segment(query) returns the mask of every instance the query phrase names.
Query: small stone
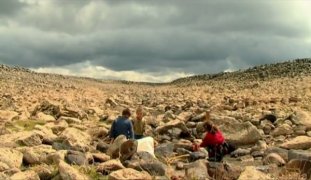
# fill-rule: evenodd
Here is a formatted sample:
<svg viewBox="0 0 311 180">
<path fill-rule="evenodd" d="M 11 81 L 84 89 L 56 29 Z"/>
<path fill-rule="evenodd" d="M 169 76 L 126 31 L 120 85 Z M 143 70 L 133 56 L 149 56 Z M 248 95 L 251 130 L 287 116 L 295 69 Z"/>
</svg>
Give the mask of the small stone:
<svg viewBox="0 0 311 180">
<path fill-rule="evenodd" d="M 255 158 L 262 157 L 264 156 L 264 151 L 255 151 L 250 154 Z"/>
<path fill-rule="evenodd" d="M 93 156 L 94 162 L 105 162 L 109 160 L 110 160 L 110 156 L 107 155 L 102 153 L 96 153 L 92 154 Z"/>
<path fill-rule="evenodd" d="M 103 153 L 106 153 L 109 148 L 110 145 L 104 142 L 99 142 L 96 147 L 96 151 L 97 150 Z"/>
<path fill-rule="evenodd" d="M 245 149 L 239 148 L 237 149 L 233 152 L 231 154 L 232 157 L 236 157 L 248 155 L 252 152 L 251 151 L 250 149 Z"/>
<path fill-rule="evenodd" d="M 81 152 L 77 151 L 68 151 L 68 152 L 65 158 L 66 162 L 71 165 L 77 165 L 81 166 L 84 165 L 88 165 L 88 160 L 85 154 Z"/>
<path fill-rule="evenodd" d="M 195 128 L 197 124 L 194 122 L 193 122 L 190 121 L 186 123 L 186 126 L 189 128 Z"/>
<path fill-rule="evenodd" d="M 97 172 L 101 172 L 103 174 L 108 174 L 113 171 L 117 171 L 118 170 L 123 169 L 125 168 L 120 161 L 121 160 L 116 160 L 112 159 L 114 160 L 110 160 L 100 164 L 97 167 Z"/>
<path fill-rule="evenodd" d="M 271 134 L 274 136 L 285 135 L 289 135 L 293 133 L 292 127 L 290 125 L 286 124 L 282 124 L 282 125 L 273 130 Z"/>
<path fill-rule="evenodd" d="M 68 124 L 72 124 L 77 123 L 75 124 L 80 124 L 82 121 L 77 118 L 62 116 L 58 119 L 58 121 L 62 121 L 63 120 L 67 122 Z"/>
<path fill-rule="evenodd" d="M 277 142 L 284 142 L 286 139 L 286 137 L 282 135 L 276 137 L 273 139 Z"/>
<path fill-rule="evenodd" d="M 302 130 L 298 130 L 294 132 L 296 133 L 295 134 L 300 136 L 301 135 L 305 135 L 306 133 L 306 131 Z"/>
<path fill-rule="evenodd" d="M 205 179 L 209 177 L 208 172 L 207 165 L 207 161 L 205 160 L 199 160 L 184 166 L 186 173 L 186 177 L 190 179 Z"/>
<path fill-rule="evenodd" d="M 272 147 L 268 148 L 265 152 L 265 154 L 266 156 L 271 153 L 275 153 L 279 155 L 286 161 L 288 161 L 288 157 L 289 153 L 287 152 L 290 152 L 286 149 L 281 148 L 277 147 Z"/>
<path fill-rule="evenodd" d="M 177 162 L 176 167 L 177 170 L 181 170 L 184 169 L 184 163 L 180 162 Z"/>
<path fill-rule="evenodd" d="M 254 157 L 254 160 L 257 161 L 262 161 L 263 157 Z"/>
<path fill-rule="evenodd" d="M 271 153 L 269 154 L 265 157 L 263 161 L 264 165 L 275 164 L 279 166 L 281 166 L 285 164 L 286 163 L 283 158 L 279 155 L 275 153 Z"/>
<path fill-rule="evenodd" d="M 239 157 L 239 160 L 243 162 L 254 162 L 254 157 L 250 155 L 246 155 L 246 156 Z"/>
<path fill-rule="evenodd" d="M 288 120 L 285 120 L 284 123 L 290 126 L 294 125 L 293 124 L 292 121 Z"/>
<path fill-rule="evenodd" d="M 48 166 L 43 164 L 44 165 L 37 166 L 32 167 L 34 168 L 30 168 L 37 173 L 40 179 L 40 180 L 44 180 L 51 179 L 56 175 L 54 174 L 56 170 L 55 171 L 55 167 L 51 166 Z"/>
<path fill-rule="evenodd" d="M 298 135 L 305 135 L 306 133 L 306 129 L 308 129 L 304 126 L 298 126 L 294 128 L 295 134 Z"/>
</svg>

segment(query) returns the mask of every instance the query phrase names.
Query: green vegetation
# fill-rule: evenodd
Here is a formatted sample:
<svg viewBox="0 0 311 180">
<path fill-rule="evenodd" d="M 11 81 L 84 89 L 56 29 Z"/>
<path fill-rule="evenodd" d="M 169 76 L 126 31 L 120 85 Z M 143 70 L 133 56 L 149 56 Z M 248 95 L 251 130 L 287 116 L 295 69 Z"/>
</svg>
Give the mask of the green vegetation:
<svg viewBox="0 0 311 180">
<path fill-rule="evenodd" d="M 36 125 L 43 125 L 47 122 L 39 120 L 38 120 L 19 120 L 15 121 L 8 123 L 5 125 L 8 129 L 16 132 L 22 130 L 29 131 L 33 130 Z"/>
<path fill-rule="evenodd" d="M 79 172 L 81 172 L 89 177 L 90 179 L 95 180 L 107 180 L 108 178 L 108 176 L 105 176 L 100 173 L 96 171 L 96 167 L 91 165 L 92 166 L 74 166 L 75 168 L 79 170 Z"/>
</svg>

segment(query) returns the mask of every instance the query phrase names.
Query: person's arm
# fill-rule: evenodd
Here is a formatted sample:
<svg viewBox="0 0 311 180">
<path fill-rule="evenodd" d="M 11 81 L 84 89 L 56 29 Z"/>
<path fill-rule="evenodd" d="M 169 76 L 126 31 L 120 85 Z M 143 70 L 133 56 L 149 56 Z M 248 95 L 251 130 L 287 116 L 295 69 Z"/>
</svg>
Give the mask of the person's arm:
<svg viewBox="0 0 311 180">
<path fill-rule="evenodd" d="M 142 123 L 143 123 L 143 127 L 142 125 L 143 129 L 143 133 L 142 133 L 144 136 L 146 128 L 146 123 L 144 119 Z"/>
<path fill-rule="evenodd" d="M 207 133 L 204 138 L 200 145 L 198 146 L 202 147 L 206 147 L 209 141 L 209 133 Z"/>
<path fill-rule="evenodd" d="M 115 131 L 115 125 L 116 121 L 113 121 L 110 131 L 109 137 L 113 140 L 111 141 L 112 143 L 115 137 L 116 132 Z"/>
<path fill-rule="evenodd" d="M 129 122 L 131 122 L 133 129 L 134 134 L 135 132 L 134 128 L 135 124 L 135 121 L 137 120 L 133 119 Z"/>
<path fill-rule="evenodd" d="M 129 124 L 129 128 L 128 133 L 129 131 L 129 137 L 130 139 L 134 139 L 134 132 L 132 123 L 130 120 Z"/>
</svg>

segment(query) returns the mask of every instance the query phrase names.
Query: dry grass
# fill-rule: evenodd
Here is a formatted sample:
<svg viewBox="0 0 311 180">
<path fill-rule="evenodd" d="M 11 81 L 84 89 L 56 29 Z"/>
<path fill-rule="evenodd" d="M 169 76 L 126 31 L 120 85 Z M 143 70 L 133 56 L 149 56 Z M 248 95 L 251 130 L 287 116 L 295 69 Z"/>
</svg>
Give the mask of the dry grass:
<svg viewBox="0 0 311 180">
<path fill-rule="evenodd" d="M 277 178 L 279 180 L 307 180 L 307 176 L 306 174 L 302 174 L 301 170 L 299 169 L 297 169 L 285 168 L 279 175 Z"/>
<path fill-rule="evenodd" d="M 176 156 L 170 157 L 165 158 L 165 162 L 167 165 L 171 165 L 179 161 L 189 157 L 190 155 L 189 154 L 185 154 L 185 155 Z"/>
</svg>

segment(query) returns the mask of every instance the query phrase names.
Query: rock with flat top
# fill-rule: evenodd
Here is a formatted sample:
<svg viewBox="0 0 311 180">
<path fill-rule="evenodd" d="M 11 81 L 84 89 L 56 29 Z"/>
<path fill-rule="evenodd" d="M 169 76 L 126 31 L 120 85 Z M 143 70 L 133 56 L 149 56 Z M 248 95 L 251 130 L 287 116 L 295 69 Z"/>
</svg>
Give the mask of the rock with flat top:
<svg viewBox="0 0 311 180">
<path fill-rule="evenodd" d="M 16 150 L 15 150 L 8 148 L 0 148 L 0 167 L 2 171 L 13 168 L 20 168 L 21 164 L 22 166 L 23 155 L 22 153 Z"/>
<path fill-rule="evenodd" d="M 280 146 L 281 148 L 290 149 L 302 149 L 302 150 L 311 148 L 311 137 L 305 136 L 297 136 L 299 137 L 295 137 L 295 138 L 284 143 Z"/>
<path fill-rule="evenodd" d="M 152 177 L 146 172 L 142 172 L 129 168 L 125 168 L 127 169 L 123 169 L 116 171 L 115 171 L 109 174 L 108 179 L 109 180 L 142 180 L 152 180 Z"/>
<path fill-rule="evenodd" d="M 271 177 L 267 174 L 260 171 L 255 168 L 257 167 L 251 166 L 247 166 L 245 169 L 240 175 L 238 179 L 239 180 L 270 180 L 273 178 Z"/>
</svg>

